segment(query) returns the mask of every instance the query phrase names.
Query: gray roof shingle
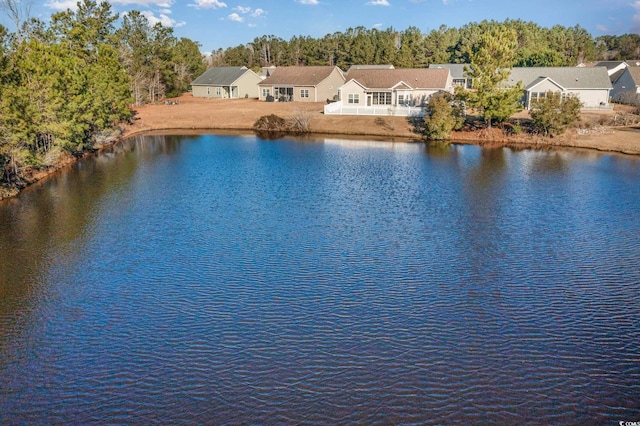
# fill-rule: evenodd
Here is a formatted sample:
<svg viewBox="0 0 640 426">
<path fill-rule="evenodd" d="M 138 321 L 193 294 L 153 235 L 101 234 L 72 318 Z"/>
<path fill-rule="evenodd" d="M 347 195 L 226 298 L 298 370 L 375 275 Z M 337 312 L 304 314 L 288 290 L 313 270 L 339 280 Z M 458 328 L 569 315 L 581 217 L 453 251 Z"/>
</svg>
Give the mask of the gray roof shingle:
<svg viewBox="0 0 640 426">
<path fill-rule="evenodd" d="M 452 78 L 456 79 L 460 79 L 467 78 L 465 75 L 464 67 L 470 67 L 470 64 L 430 64 L 429 67 L 430 69 L 447 68 L 450 70 Z"/>
<path fill-rule="evenodd" d="M 202 86 L 202 85 L 209 86 L 227 86 L 232 84 L 237 80 L 245 73 L 249 71 L 246 67 L 242 66 L 242 67 L 212 67 L 192 82 L 191 85 Z"/>
<path fill-rule="evenodd" d="M 511 86 L 521 82 L 525 87 L 529 87 L 541 77 L 550 79 L 561 86 L 566 89 L 611 89 L 612 87 L 609 76 L 605 67 L 513 67 L 506 83 Z"/>
</svg>

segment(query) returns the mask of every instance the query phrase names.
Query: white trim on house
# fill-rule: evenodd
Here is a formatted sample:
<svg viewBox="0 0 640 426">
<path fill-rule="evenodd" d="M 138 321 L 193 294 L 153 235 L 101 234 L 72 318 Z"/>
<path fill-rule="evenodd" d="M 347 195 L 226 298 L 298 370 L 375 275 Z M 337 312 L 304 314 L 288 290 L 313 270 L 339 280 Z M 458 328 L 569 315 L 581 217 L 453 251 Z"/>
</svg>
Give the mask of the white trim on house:
<svg viewBox="0 0 640 426">
<path fill-rule="evenodd" d="M 324 114 L 357 115 L 396 115 L 400 116 L 417 115 L 424 115 L 424 106 L 431 95 L 442 91 L 453 92 L 452 78 L 448 69 L 396 69 L 392 70 L 373 70 L 357 73 L 339 89 L 339 101 L 324 106 Z M 367 87 L 368 83 L 375 87 Z"/>
<path fill-rule="evenodd" d="M 612 88 L 609 76 L 605 67 L 513 67 L 504 86 L 514 86 L 520 81 L 525 89 L 522 101 L 524 107 L 528 109 L 531 105 L 530 101 L 531 93 L 552 91 L 559 92 L 564 96 L 575 95 L 581 101 L 583 110 L 612 110 L 612 106 L 609 102 L 610 92 Z"/>
</svg>

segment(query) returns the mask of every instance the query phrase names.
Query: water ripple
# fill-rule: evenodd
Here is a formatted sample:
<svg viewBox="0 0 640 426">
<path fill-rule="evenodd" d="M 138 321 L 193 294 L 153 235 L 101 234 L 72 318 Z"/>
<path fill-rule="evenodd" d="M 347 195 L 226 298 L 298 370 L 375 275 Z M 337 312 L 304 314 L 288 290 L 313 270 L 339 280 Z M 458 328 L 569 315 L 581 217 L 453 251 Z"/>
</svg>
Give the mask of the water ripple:
<svg viewBox="0 0 640 426">
<path fill-rule="evenodd" d="M 86 169 L 71 170 L 69 180 L 52 181 L 23 200 L 44 211 L 21 213 L 25 206 L 0 207 L 12 228 L 4 228 L 0 248 L 32 253 L 21 263 L 4 259 L 0 272 L 13 270 L 18 283 L 0 282 L 0 424 L 114 423 L 283 424 L 550 424 L 609 423 L 640 418 L 639 323 L 640 261 L 640 165 L 636 159 L 458 147 L 425 153 L 420 145 L 359 149 L 337 143 L 306 143 L 205 136 L 186 141 L 166 136 L 131 140 L 133 150 L 87 163 Z M 21 230 L 30 216 L 66 218 L 48 229 L 42 219 Z M 62 187 L 83 179 L 88 187 Z M 61 205 L 47 197 L 52 190 Z"/>
</svg>

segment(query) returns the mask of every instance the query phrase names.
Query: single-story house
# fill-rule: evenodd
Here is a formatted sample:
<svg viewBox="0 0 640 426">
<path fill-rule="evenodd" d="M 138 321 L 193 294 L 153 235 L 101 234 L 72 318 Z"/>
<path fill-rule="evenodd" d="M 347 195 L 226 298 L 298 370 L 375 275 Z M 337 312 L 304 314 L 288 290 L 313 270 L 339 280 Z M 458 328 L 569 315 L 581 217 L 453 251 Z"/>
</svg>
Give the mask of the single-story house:
<svg viewBox="0 0 640 426">
<path fill-rule="evenodd" d="M 532 102 L 545 96 L 548 91 L 559 92 L 563 95 L 576 95 L 582 103 L 582 109 L 613 109 L 608 100 L 612 86 L 606 67 L 513 67 L 506 83 L 509 87 L 521 82 L 525 89 L 524 96 L 522 102 L 525 109 L 530 109 Z"/>
<path fill-rule="evenodd" d="M 635 105 L 640 105 L 640 67 L 636 66 L 630 66 L 625 69 L 623 73 L 616 81 L 613 86 L 613 90 L 611 92 L 611 97 L 613 101 L 626 104 Z"/>
<path fill-rule="evenodd" d="M 343 85 L 346 79 L 342 71 L 336 66 L 289 66 L 285 67 L 278 67 L 265 79 L 258 84 L 260 92 L 259 99 L 264 100 L 271 96 L 277 101 L 323 102 L 329 99 L 334 99 L 338 94 L 338 88 Z"/>
<path fill-rule="evenodd" d="M 257 84 L 262 80 L 256 73 L 244 66 L 241 67 L 213 67 L 209 69 L 191 83 L 192 89 L 192 95 L 195 97 L 218 98 L 258 98 L 258 88 Z"/>
<path fill-rule="evenodd" d="M 420 68 L 422 69 L 372 69 L 352 70 L 349 76 L 350 80 L 339 89 L 340 95 L 338 101 L 325 106 L 325 114 L 362 115 L 387 115 L 391 114 L 404 115 L 414 115 L 422 114 L 425 105 L 430 96 L 440 91 L 453 92 L 452 78 L 449 69 L 445 68 L 435 69 Z"/>
<path fill-rule="evenodd" d="M 465 69 L 465 66 L 468 70 L 470 66 L 469 64 L 431 64 L 428 66 L 432 69 L 445 68 L 449 69 L 452 76 L 454 86 L 458 86 L 462 87 L 466 89 L 471 89 L 473 86 L 473 79 L 467 76 Z"/>
</svg>

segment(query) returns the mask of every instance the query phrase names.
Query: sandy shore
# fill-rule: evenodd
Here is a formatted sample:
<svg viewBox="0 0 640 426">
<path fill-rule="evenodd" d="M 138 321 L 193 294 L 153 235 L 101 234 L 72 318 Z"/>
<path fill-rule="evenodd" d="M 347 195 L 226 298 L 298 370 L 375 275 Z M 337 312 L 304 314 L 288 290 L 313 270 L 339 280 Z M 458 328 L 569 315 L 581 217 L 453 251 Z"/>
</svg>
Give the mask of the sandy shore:
<svg viewBox="0 0 640 426">
<path fill-rule="evenodd" d="M 249 99 L 212 99 L 194 98 L 189 93 L 178 98 L 178 105 L 149 105 L 137 108 L 134 123 L 125 129 L 125 137 L 152 131 L 177 130 L 205 131 L 210 130 L 251 130 L 256 120 L 263 115 L 273 114 L 286 118 L 299 114 L 303 114 L 309 117 L 312 132 L 322 134 L 333 134 L 403 138 L 411 140 L 419 139 L 405 117 L 383 117 L 323 115 L 323 103 L 270 103 Z M 533 137 L 529 135 L 518 135 L 506 136 L 501 130 L 470 132 L 457 132 L 452 135 L 452 140 L 465 143 L 481 144 L 512 144 L 540 146 L 561 146 L 585 148 L 630 154 L 640 155 L 640 129 L 625 127 L 595 127 L 594 129 L 581 131 L 571 129 L 560 137 L 554 138 Z M 598 122 L 598 113 L 585 114 L 587 121 Z"/>
</svg>

